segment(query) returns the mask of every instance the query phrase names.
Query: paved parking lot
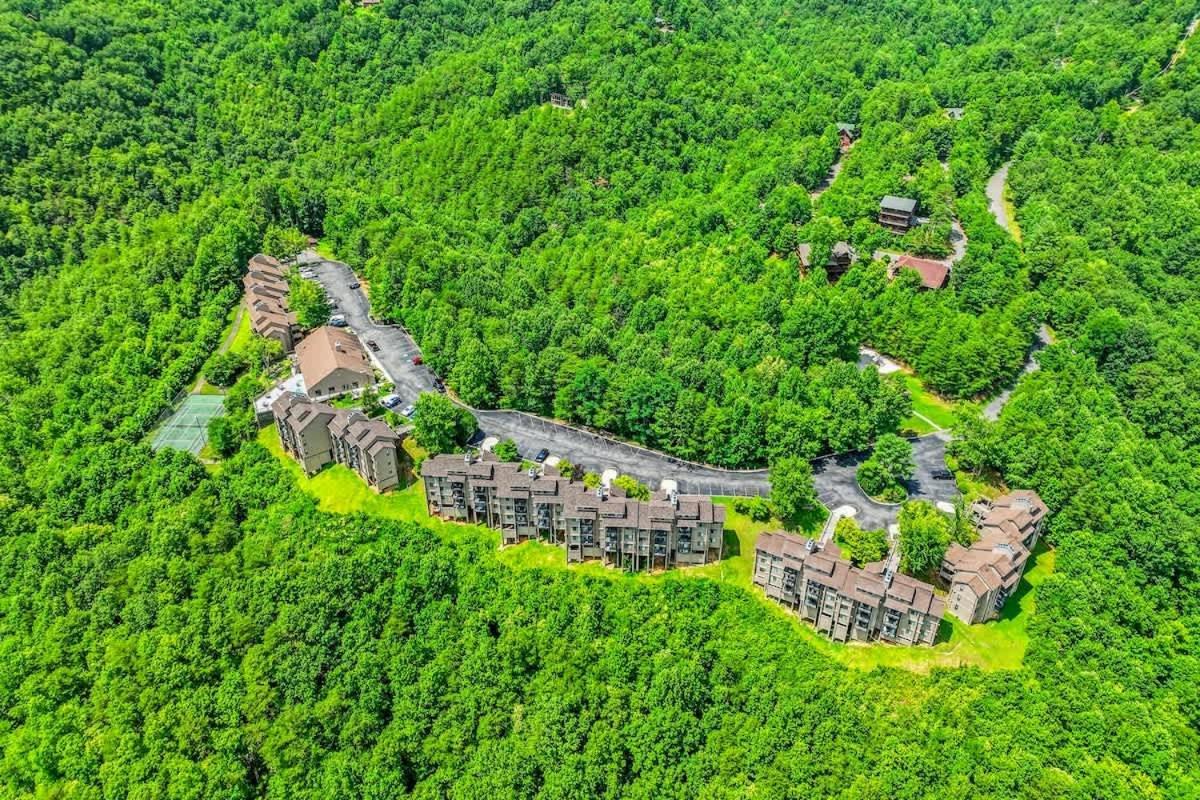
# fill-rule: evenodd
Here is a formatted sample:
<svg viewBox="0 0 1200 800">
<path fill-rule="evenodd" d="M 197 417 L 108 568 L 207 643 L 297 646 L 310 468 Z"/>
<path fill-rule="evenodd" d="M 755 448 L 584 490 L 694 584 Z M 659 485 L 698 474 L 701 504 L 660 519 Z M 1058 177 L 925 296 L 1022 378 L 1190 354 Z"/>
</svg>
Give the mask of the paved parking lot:
<svg viewBox="0 0 1200 800">
<path fill-rule="evenodd" d="M 523 456 L 531 457 L 543 448 L 590 471 L 599 472 L 611 467 L 619 472 L 631 475 L 652 488 L 657 488 L 664 477 L 674 479 L 682 493 L 721 495 L 768 495 L 770 489 L 767 470 L 741 471 L 726 471 L 688 463 L 664 454 L 519 412 L 507 411 L 475 411 L 481 429 L 487 435 L 515 440 Z"/>
<path fill-rule="evenodd" d="M 376 323 L 369 315 L 369 303 L 363 288 L 353 289 L 349 286 L 357 280 L 351 269 L 341 262 L 324 260 L 308 251 L 298 259 L 301 265 L 314 270 L 318 282 L 325 288 L 328 298 L 338 306 L 333 313 L 344 315 L 350 328 L 355 331 L 366 346 L 368 340 L 377 342 L 379 350 L 371 355 L 396 387 L 395 391 L 407 403 L 414 402 L 420 393 L 435 391 L 434 376 L 427 367 L 412 364 L 412 358 L 421 352 L 412 338 L 399 326 Z"/>
<path fill-rule="evenodd" d="M 895 521 L 900 507 L 875 502 L 865 495 L 859 487 L 855 476 L 858 465 L 869 456 L 868 450 L 821 458 L 814 462 L 814 484 L 821 502 L 830 509 L 851 505 L 856 511 L 855 518 L 862 527 L 869 529 L 885 528 Z M 910 499 L 952 502 L 960 495 L 954 480 L 937 480 L 932 476 L 935 471 L 945 468 L 945 446 L 949 436 L 945 432 L 912 439 L 915 473 L 908 485 Z"/>
<path fill-rule="evenodd" d="M 676 479 L 680 492 L 727 495 L 765 495 L 770 492 L 766 469 L 748 472 L 722 470 L 682 462 L 668 455 L 560 424 L 521 412 L 472 410 L 484 435 L 513 439 L 522 454 L 531 458 L 542 448 L 596 473 L 611 468 L 634 477 L 653 488 L 657 488 L 663 478 Z M 415 402 L 419 393 L 435 391 L 435 376 L 427 367 L 414 365 L 411 359 L 420 352 L 412 338 L 399 326 L 380 324 L 370 318 L 368 300 L 363 290 L 349 288 L 356 280 L 351 268 L 340 262 L 326 260 L 307 251 L 298 260 L 302 266 L 311 269 L 331 300 L 363 342 L 374 340 L 380 349 L 372 354 L 405 404 Z"/>
<path fill-rule="evenodd" d="M 609 468 L 632 476 L 654 489 L 666 478 L 676 480 L 680 492 L 711 495 L 769 495 L 770 488 L 768 470 L 739 471 L 723 470 L 682 461 L 669 455 L 517 411 L 472 410 L 484 435 L 514 440 L 523 456 L 531 459 L 541 448 L 597 474 Z M 435 391 L 435 376 L 427 367 L 414 365 L 411 359 L 420 352 L 412 338 L 399 326 L 379 324 L 370 318 L 368 301 L 362 289 L 349 288 L 356 279 L 351 269 L 343 263 L 325 260 L 309 251 L 298 259 L 302 265 L 311 268 L 333 302 L 362 341 L 375 340 L 380 349 L 372 354 L 405 403 L 413 403 L 421 392 Z M 863 451 L 814 461 L 814 477 L 818 495 L 829 509 L 852 505 L 859 523 L 868 528 L 885 527 L 895 521 L 898 507 L 876 503 L 861 493 L 854 476 L 857 465 L 869 455 Z M 945 433 L 914 439 L 914 459 L 918 468 L 909 486 L 911 496 L 922 499 L 952 501 L 959 495 L 952 481 L 934 481 L 931 472 L 945 467 Z"/>
</svg>

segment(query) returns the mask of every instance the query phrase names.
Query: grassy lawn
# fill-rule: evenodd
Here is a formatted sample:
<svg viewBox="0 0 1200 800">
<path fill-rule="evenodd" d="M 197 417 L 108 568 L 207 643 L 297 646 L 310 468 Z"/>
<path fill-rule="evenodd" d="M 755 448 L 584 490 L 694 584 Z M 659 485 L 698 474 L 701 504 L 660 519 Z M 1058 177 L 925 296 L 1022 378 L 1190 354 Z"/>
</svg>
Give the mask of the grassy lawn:
<svg viewBox="0 0 1200 800">
<path fill-rule="evenodd" d="M 359 512 L 394 520 L 418 522 L 450 540 L 457 540 L 469 535 L 483 535 L 499 543 L 499 535 L 485 527 L 450 523 L 427 516 L 422 483 L 418 481 L 401 490 L 380 494 L 374 491 L 355 473 L 344 465 L 333 464 L 311 477 L 305 475 L 299 464 L 283 453 L 276 432 L 271 425 L 259 430 L 257 441 L 279 458 L 296 479 L 301 489 L 318 500 L 319 509 L 326 512 L 344 514 Z"/>
<path fill-rule="evenodd" d="M 756 522 L 732 509 L 732 498 L 720 497 L 713 500 L 726 506 L 726 557 L 718 563 L 661 573 L 628 575 L 595 562 L 568 565 L 562 548 L 535 540 L 498 550 L 498 561 L 516 569 L 556 569 L 613 580 L 657 581 L 707 579 L 725 582 L 750 592 L 782 619 L 788 621 L 802 638 L 823 653 L 849 667 L 868 670 L 880 667 L 894 667 L 923 673 L 934 667 L 976 666 L 986 670 L 1014 669 L 1020 666 L 1028 642 L 1028 624 L 1035 608 L 1036 588 L 1053 570 L 1054 552 L 1040 544 L 1023 583 L 1000 620 L 970 627 L 947 615 L 937 644 L 932 647 L 913 647 L 874 643 L 833 643 L 783 607 L 767 599 L 751 582 L 756 537 L 762 532 L 782 529 L 779 521 Z M 418 522 L 451 541 L 480 536 L 498 547 L 499 534 L 483 526 L 447 522 L 427 516 L 422 482 L 383 495 L 373 492 L 351 469 L 333 464 L 311 478 L 305 475 L 297 463 L 283 454 L 273 427 L 260 429 L 257 440 L 284 463 L 304 492 L 316 498 L 322 511 L 345 514 L 359 512 L 397 520 Z M 816 511 L 801 523 L 800 535 L 818 535 L 826 515 Z M 407 439 L 405 448 L 418 459 L 425 454 Z"/>
<path fill-rule="evenodd" d="M 902 426 L 922 434 L 933 432 L 934 428 L 929 422 L 944 429 L 950 429 L 958 420 L 953 403 L 937 396 L 925 388 L 919 378 L 912 374 L 906 373 L 903 377 L 904 382 L 910 393 L 912 400 L 913 415 L 903 421 Z"/>
<path fill-rule="evenodd" d="M 233 313 L 237 319 L 237 328 L 234 333 L 234 337 L 229 348 L 231 352 L 238 353 L 244 352 L 252 339 L 253 334 L 250 317 L 249 313 L 241 313 L 238 318 L 238 310 L 242 308 L 240 305 L 234 309 Z"/>
</svg>

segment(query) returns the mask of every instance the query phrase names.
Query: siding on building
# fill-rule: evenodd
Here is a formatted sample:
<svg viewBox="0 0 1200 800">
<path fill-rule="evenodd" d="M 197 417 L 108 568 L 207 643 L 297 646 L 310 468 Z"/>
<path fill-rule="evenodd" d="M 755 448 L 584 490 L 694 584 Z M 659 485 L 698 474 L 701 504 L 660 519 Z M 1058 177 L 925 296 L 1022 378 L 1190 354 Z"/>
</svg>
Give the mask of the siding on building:
<svg viewBox="0 0 1200 800">
<path fill-rule="evenodd" d="M 994 500 L 977 502 L 972 510 L 973 518 L 979 529 L 979 539 L 967 547 L 957 544 L 950 545 L 943 559 L 938 576 L 949 585 L 949 611 L 964 622 L 979 623 L 997 617 L 1019 585 L 1030 556 L 1042 532 L 1048 508 L 1036 493 L 1028 490 L 1018 490 Z"/>
<path fill-rule="evenodd" d="M 761 534 L 757 540 L 752 580 L 771 598 L 792 610 L 822 633 L 837 641 L 869 641 L 879 639 L 904 644 L 932 645 L 936 639 L 944 611 L 943 601 L 934 595 L 934 587 L 888 568 L 886 562 L 877 562 L 858 569 L 842 558 L 838 546 L 781 532 Z"/>
<path fill-rule="evenodd" d="M 341 463 L 358 473 L 367 484 L 378 491 L 384 491 L 401 483 L 403 456 L 401 445 L 403 437 L 382 421 L 369 419 L 360 412 L 336 408 L 300 395 L 284 393 L 271 406 L 283 450 L 297 460 L 310 476 L 331 463 Z"/>
<path fill-rule="evenodd" d="M 658 493 L 648 502 L 624 497 L 619 489 L 588 490 L 579 482 L 560 476 L 552 466 L 526 472 L 516 464 L 501 462 L 489 453 L 480 459 L 443 454 L 424 461 L 421 468 L 429 513 L 439 517 L 482 524 L 500 531 L 503 544 L 513 544 L 530 539 L 540 539 L 564 546 L 569 562 L 597 560 L 609 565 L 635 570 L 661 569 L 710 563 L 722 558 L 725 511 L 705 497 Z"/>
</svg>

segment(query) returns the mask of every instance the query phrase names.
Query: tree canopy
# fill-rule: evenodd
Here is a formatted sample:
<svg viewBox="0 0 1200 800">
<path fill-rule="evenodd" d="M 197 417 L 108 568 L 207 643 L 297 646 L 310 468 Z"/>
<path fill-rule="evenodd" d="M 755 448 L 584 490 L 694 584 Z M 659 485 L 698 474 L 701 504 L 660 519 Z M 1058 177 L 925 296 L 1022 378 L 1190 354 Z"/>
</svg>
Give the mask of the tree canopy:
<svg viewBox="0 0 1200 800">
<path fill-rule="evenodd" d="M 3 794 L 14 797 L 464 797 L 1190 798 L 1200 785 L 1200 179 L 1200 59 L 1179 43 L 1196 7 L 1183 1 L 999 4 L 873 0 L 860 3 L 458 3 L 386 0 L 374 8 L 310 0 L 213 0 L 205 3 L 15 0 L 0 7 L 0 735 Z M 901 380 L 855 364 L 862 343 L 898 358 L 943 396 L 984 399 L 1016 378 L 1040 323 L 1054 335 L 995 423 L 970 414 L 950 446 L 959 465 L 983 479 L 1036 489 L 1049 505 L 1053 574 L 1039 585 L 1019 671 L 849 669 L 757 596 L 697 574 L 660 579 L 511 566 L 483 533 L 324 512 L 252 435 L 245 376 L 228 395 L 219 468 L 146 443 L 155 423 L 219 346 L 250 254 L 293 251 L 310 235 L 363 273 L 375 312 L 412 330 L 432 368 L 471 404 L 511 406 L 609 430 L 684 458 L 741 468 L 863 448 L 901 426 L 913 405 Z M 876 249 L 942 256 L 956 219 L 968 238 L 944 291 L 923 291 L 912 273 L 890 280 Z M 469 434 L 469 416 L 439 396 L 419 400 L 416 438 L 434 449 L 455 449 Z M 928 222 L 899 237 L 872 221 L 882 194 L 914 197 Z M 982 187 L 1007 162 L 1016 232 L 995 225 Z M 909 549 L 928 566 L 949 536 L 933 508 L 905 507 L 934 546 Z M 823 254 L 846 240 L 860 259 L 837 283 L 826 279 Z M 840 156 L 835 123 L 857 124 L 861 139 Z M 815 258 L 803 275 L 796 251 L 806 242 Z M 568 95 L 572 111 L 551 107 L 549 93 Z"/>
</svg>

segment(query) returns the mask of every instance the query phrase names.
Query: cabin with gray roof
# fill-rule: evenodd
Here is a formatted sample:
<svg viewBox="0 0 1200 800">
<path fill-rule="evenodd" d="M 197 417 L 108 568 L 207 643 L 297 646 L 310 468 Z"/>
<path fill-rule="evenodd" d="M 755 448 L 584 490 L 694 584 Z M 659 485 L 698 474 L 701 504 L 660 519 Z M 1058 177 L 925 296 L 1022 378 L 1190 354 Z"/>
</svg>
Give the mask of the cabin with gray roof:
<svg viewBox="0 0 1200 800">
<path fill-rule="evenodd" d="M 908 231 L 914 224 L 916 211 L 918 203 L 915 199 L 887 195 L 881 199 L 878 217 L 879 224 L 893 232 L 902 234 Z"/>
</svg>

